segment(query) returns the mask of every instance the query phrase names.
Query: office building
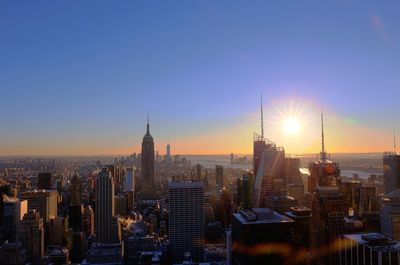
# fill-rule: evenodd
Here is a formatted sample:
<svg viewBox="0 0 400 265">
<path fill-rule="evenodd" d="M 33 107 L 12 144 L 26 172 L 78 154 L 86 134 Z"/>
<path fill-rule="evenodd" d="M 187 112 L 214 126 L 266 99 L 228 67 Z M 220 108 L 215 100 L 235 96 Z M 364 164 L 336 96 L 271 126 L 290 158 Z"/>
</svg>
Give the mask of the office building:
<svg viewBox="0 0 400 265">
<path fill-rule="evenodd" d="M 34 209 L 30 209 L 24 216 L 21 221 L 19 238 L 22 245 L 27 251 L 27 260 L 33 263 L 39 263 L 40 259 L 44 256 L 44 233 L 43 218 L 41 218 L 39 213 Z"/>
<path fill-rule="evenodd" d="M 69 227 L 69 222 L 68 224 L 69 219 L 68 217 L 64 217 L 60 216 L 50 220 L 49 227 L 49 239 L 48 244 L 51 245 L 65 246 L 68 249 L 72 249 L 73 243 L 73 229 Z"/>
<path fill-rule="evenodd" d="M 128 167 L 126 170 L 126 179 L 124 183 L 124 191 L 134 191 L 135 182 L 134 169 L 133 167 Z"/>
<path fill-rule="evenodd" d="M 237 207 L 238 207 L 242 209 L 248 209 L 252 208 L 253 191 L 254 183 L 254 176 L 250 173 L 246 174 L 243 174 L 242 178 L 241 179 L 237 179 L 237 203 L 236 201 Z"/>
<path fill-rule="evenodd" d="M 42 172 L 38 174 L 38 183 L 37 188 L 40 190 L 51 190 L 52 188 L 52 173 L 48 172 Z"/>
<path fill-rule="evenodd" d="M 74 174 L 73 178 L 71 179 L 70 194 L 70 205 L 74 206 L 77 205 L 81 205 L 82 203 L 82 181 L 80 177 L 79 178 L 77 174 Z"/>
<path fill-rule="evenodd" d="M 273 195 L 271 196 L 267 196 L 265 200 L 265 203 L 266 207 L 278 213 L 283 214 L 286 212 L 290 210 L 290 208 L 298 205 L 298 201 L 294 198 L 289 196 L 283 195 Z"/>
<path fill-rule="evenodd" d="M 396 265 L 400 264 L 400 241 L 394 240 L 386 236 L 379 233 L 363 233 L 359 234 L 345 234 L 339 242 L 340 255 L 339 258 L 340 263 L 336 264 L 343 265 Z"/>
<path fill-rule="evenodd" d="M 27 252 L 20 242 L 16 242 L 12 243 L 10 242 L 6 242 L 1 245 L 0 250 L 0 264 L 5 265 L 25 265 L 27 260 Z"/>
<path fill-rule="evenodd" d="M 215 171 L 216 185 L 218 189 L 222 189 L 224 187 L 223 178 L 223 166 L 221 165 L 216 165 L 215 167 Z"/>
<path fill-rule="evenodd" d="M 190 252 L 194 262 L 199 262 L 203 261 L 204 248 L 205 244 L 204 238 L 205 234 L 205 223 L 204 200 L 204 182 L 183 182 L 173 181 L 175 182 L 169 182 L 169 228 L 170 250 L 170 257 L 173 258 L 173 262 L 180 262 L 183 260 L 185 252 Z"/>
<path fill-rule="evenodd" d="M 197 163 L 195 170 L 195 178 L 193 180 L 197 181 L 201 181 L 202 179 L 202 165 L 198 164 Z"/>
<path fill-rule="evenodd" d="M 308 207 L 300 206 L 291 207 L 286 213 L 284 214 L 294 221 L 293 240 L 293 244 L 296 249 L 296 253 L 304 253 L 309 251 L 310 243 L 310 223 L 312 215 L 311 216 L 311 211 Z M 297 264 L 306 264 L 306 259 L 305 257 Z"/>
<path fill-rule="evenodd" d="M 302 184 L 302 181 L 300 173 L 300 160 L 299 158 L 287 157 L 285 159 L 285 168 L 287 180 L 288 185 L 289 184 L 298 184 L 298 183 Z"/>
<path fill-rule="evenodd" d="M 250 210 L 242 210 L 238 213 L 233 213 L 232 228 L 232 265 L 239 265 L 267 264 L 274 265 L 288 264 L 290 257 L 287 252 L 291 248 L 292 240 L 292 234 L 294 221 L 286 216 L 277 213 L 267 208 L 254 208 Z"/>
<path fill-rule="evenodd" d="M 386 194 L 391 192 L 399 188 L 400 188 L 400 155 L 396 153 L 386 152 L 383 156 L 383 161 L 384 183 L 384 189 Z"/>
<path fill-rule="evenodd" d="M 154 170 L 155 158 L 154 143 L 153 138 L 150 133 L 150 126 L 148 120 L 147 126 L 147 130 L 142 142 L 141 157 L 141 185 L 142 199 L 149 200 L 154 199 Z"/>
<path fill-rule="evenodd" d="M 107 168 L 103 168 L 99 174 L 96 180 L 96 203 L 95 220 L 96 242 L 108 244 L 111 243 L 116 243 L 115 239 L 116 237 L 112 232 L 112 225 L 114 213 L 115 206 L 114 201 L 114 184 L 113 179 L 110 172 Z"/>
<path fill-rule="evenodd" d="M 82 263 L 82 265 L 97 265 L 101 264 L 114 265 L 122 265 L 123 260 L 122 259 L 122 245 L 119 243 L 112 244 L 108 244 L 94 243 L 88 251 L 87 250 L 86 258 Z"/>
<path fill-rule="evenodd" d="M 43 221 L 46 226 L 50 219 L 57 217 L 57 197 L 58 195 L 56 190 L 36 190 L 32 191 L 27 191 L 22 193 L 21 198 L 28 201 L 28 210 L 34 209 L 38 212 L 43 220 Z"/>
<path fill-rule="evenodd" d="M 25 200 L 20 201 L 19 199 L 10 198 L 6 196 L 3 200 L 4 206 L 2 219 L 3 221 L 3 239 L 11 242 L 15 242 L 18 238 L 20 229 L 20 221 L 25 214 L 26 214 L 28 210 L 27 201 Z"/>
</svg>

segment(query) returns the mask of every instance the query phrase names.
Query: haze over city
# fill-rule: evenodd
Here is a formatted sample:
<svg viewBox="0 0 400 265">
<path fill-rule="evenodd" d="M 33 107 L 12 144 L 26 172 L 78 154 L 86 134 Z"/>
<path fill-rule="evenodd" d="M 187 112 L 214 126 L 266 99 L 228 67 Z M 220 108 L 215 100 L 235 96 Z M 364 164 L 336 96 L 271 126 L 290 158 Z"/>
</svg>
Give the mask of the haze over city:
<svg viewBox="0 0 400 265">
<path fill-rule="evenodd" d="M 264 96 L 265 136 L 285 147 L 287 153 L 317 153 L 320 148 L 320 132 L 319 115 L 322 108 L 326 118 L 326 144 L 328 152 L 380 152 L 393 149 L 393 129 L 400 126 L 397 116 L 400 110 L 397 100 L 400 96 L 400 62 L 399 3 L 392 1 L 383 5 L 373 1 L 363 1 L 363 5 L 352 1 L 335 1 L 317 4 L 313 2 L 297 1 L 287 5 L 272 1 L 232 2 L 164 2 L 160 1 L 153 5 L 137 2 L 111 3 L 107 1 L 46 1 L 36 2 L 0 1 L 0 88 L 1 94 L 0 115 L 0 155 L 73 155 L 128 154 L 139 152 L 148 112 L 156 149 L 163 153 L 169 141 L 175 154 L 206 154 L 251 153 L 253 132 L 260 132 L 259 106 L 260 94 Z"/>
</svg>

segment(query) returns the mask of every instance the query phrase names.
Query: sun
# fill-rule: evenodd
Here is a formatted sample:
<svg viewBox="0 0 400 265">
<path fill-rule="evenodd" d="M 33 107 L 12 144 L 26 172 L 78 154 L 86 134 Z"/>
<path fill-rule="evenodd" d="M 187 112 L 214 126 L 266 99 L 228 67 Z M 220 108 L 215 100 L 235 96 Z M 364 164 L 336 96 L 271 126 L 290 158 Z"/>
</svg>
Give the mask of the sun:
<svg viewBox="0 0 400 265">
<path fill-rule="evenodd" d="M 299 119 L 295 117 L 287 117 L 283 122 L 282 126 L 285 133 L 291 135 L 295 135 L 299 133 L 301 128 L 301 125 Z"/>
</svg>

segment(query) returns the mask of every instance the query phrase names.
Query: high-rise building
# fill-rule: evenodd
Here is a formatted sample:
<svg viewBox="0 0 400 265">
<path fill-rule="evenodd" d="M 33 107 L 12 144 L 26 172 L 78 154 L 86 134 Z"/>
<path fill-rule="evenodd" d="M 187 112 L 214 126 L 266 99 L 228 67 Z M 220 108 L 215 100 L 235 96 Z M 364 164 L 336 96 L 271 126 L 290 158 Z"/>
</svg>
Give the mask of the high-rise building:
<svg viewBox="0 0 400 265">
<path fill-rule="evenodd" d="M 383 156 L 383 161 L 384 181 L 384 185 L 385 193 L 389 193 L 399 188 L 400 188 L 400 155 L 396 153 L 385 152 Z"/>
<path fill-rule="evenodd" d="M 343 197 L 337 186 L 317 186 L 312 203 L 312 215 L 310 229 L 310 251 L 312 262 L 312 264 L 323 265 L 336 265 L 339 261 L 337 260 L 338 256 L 337 250 L 335 242 L 345 231 L 345 223 L 344 218 L 346 214 L 346 207 L 344 203 Z"/>
<path fill-rule="evenodd" d="M 18 239 L 20 227 L 20 221 L 27 211 L 27 201 L 25 200 L 20 201 L 19 199 L 5 197 L 4 200 L 4 207 L 2 219 L 3 221 L 3 233 L 4 240 L 8 240 L 10 242 L 14 242 Z"/>
<path fill-rule="evenodd" d="M 166 146 L 166 159 L 167 161 L 171 161 L 171 152 L 170 145 L 169 142 Z"/>
<path fill-rule="evenodd" d="M 48 190 L 52 189 L 52 173 L 50 172 L 42 172 L 38 174 L 38 189 L 43 190 L 41 189 Z"/>
<path fill-rule="evenodd" d="M 53 218 L 57 217 L 57 198 L 58 194 L 56 190 L 36 190 L 32 191 L 27 191 L 22 193 L 21 198 L 28 201 L 28 210 L 35 209 L 40 213 L 40 217 L 43 218 L 43 222 L 46 228 L 47 227 L 49 220 Z"/>
<path fill-rule="evenodd" d="M 216 165 L 215 170 L 215 175 L 217 188 L 222 189 L 224 187 L 223 180 L 223 166 L 221 165 Z"/>
<path fill-rule="evenodd" d="M 396 240 L 400 240 L 400 188 L 385 195 L 384 199 L 384 203 L 381 208 L 381 232 L 385 235 L 395 239 Z"/>
<path fill-rule="evenodd" d="M 148 200 L 154 199 L 154 170 L 155 158 L 154 143 L 153 138 L 150 133 L 150 129 L 149 120 L 148 120 L 146 133 L 144 137 L 143 137 L 141 153 L 141 177 L 142 181 L 141 186 L 142 198 Z"/>
<path fill-rule="evenodd" d="M 197 181 L 201 181 L 202 179 L 202 166 L 201 164 L 197 164 L 195 170 L 195 178 L 193 180 Z"/>
<path fill-rule="evenodd" d="M 175 263 L 183 261 L 185 252 L 190 252 L 194 262 L 202 262 L 203 260 L 205 241 L 205 225 L 204 196 L 204 182 L 186 182 L 174 181 L 169 183 L 169 228 L 170 250 L 170 255 Z"/>
<path fill-rule="evenodd" d="M 103 168 L 99 174 L 96 180 L 96 200 L 95 217 L 95 221 L 96 241 L 100 243 L 115 243 L 115 235 L 113 235 L 112 226 L 114 211 L 115 204 L 114 203 L 114 184 L 113 179 L 110 172 L 107 168 Z"/>
<path fill-rule="evenodd" d="M 300 173 L 300 160 L 299 158 L 287 157 L 285 159 L 285 167 L 287 179 L 287 183 L 292 184 L 297 183 L 295 184 L 301 183 L 302 185 L 302 181 Z"/>
<path fill-rule="evenodd" d="M 50 220 L 49 229 L 49 245 L 55 245 L 64 246 L 68 248 L 68 249 L 72 249 L 73 241 L 73 229 L 69 227 L 68 223 L 69 219 L 68 217 L 63 217 L 59 216 Z"/>
<path fill-rule="evenodd" d="M 286 253 L 292 246 L 292 234 L 294 221 L 286 216 L 277 213 L 267 208 L 254 208 L 250 210 L 242 210 L 238 213 L 233 213 L 232 228 L 232 245 L 233 243 L 232 262 L 233 265 L 242 265 L 265 264 L 277 265 L 290 264 L 289 259 L 294 257 L 289 257 Z"/>
<path fill-rule="evenodd" d="M 267 196 L 278 195 L 287 195 L 287 184 L 286 180 L 285 159 L 285 152 L 282 147 L 278 147 L 273 143 L 267 140 L 264 140 L 265 144 L 264 149 L 261 155 L 261 159 L 259 161 L 259 167 L 257 171 L 257 175 L 255 175 L 254 192 L 253 204 L 257 207 L 261 207 L 265 206 L 265 199 Z"/>
<path fill-rule="evenodd" d="M 128 167 L 126 170 L 126 179 L 124 183 L 124 191 L 134 191 L 135 181 L 134 168 L 132 167 Z"/>
<path fill-rule="evenodd" d="M 40 259 L 44 256 L 44 233 L 43 218 L 41 218 L 39 213 L 34 209 L 29 209 L 29 212 L 25 214 L 22 220 L 21 219 L 20 233 L 19 237 L 21 242 L 23 246 L 27 251 L 27 260 L 33 263 L 39 263 Z"/>
<path fill-rule="evenodd" d="M 250 173 L 246 174 L 244 174 L 241 179 L 237 179 L 237 206 L 242 209 L 248 209 L 252 208 L 253 186 L 254 188 L 254 176 Z"/>
<path fill-rule="evenodd" d="M 27 252 L 20 242 L 10 243 L 12 242 L 6 242 L 1 245 L 0 250 L 0 264 L 5 265 L 24 265 L 26 264 L 27 256 Z"/>
<path fill-rule="evenodd" d="M 340 182 L 340 172 L 339 165 L 329 160 L 329 156 L 325 150 L 323 123 L 323 116 L 321 112 L 322 141 L 321 144 L 322 148 L 317 162 L 309 164 L 310 175 L 309 182 L 309 190 L 312 194 L 312 215 L 310 229 L 310 246 L 311 264 L 322 265 L 334 265 L 339 264 L 338 256 L 338 250 L 335 244 L 336 240 L 345 232 L 345 217 L 348 211 L 343 195 L 339 190 Z"/>
<path fill-rule="evenodd" d="M 121 195 L 118 195 L 114 197 L 115 209 L 115 213 L 113 214 L 118 215 L 125 216 L 127 214 L 126 207 L 127 204 L 126 197 Z"/>
<path fill-rule="evenodd" d="M 309 251 L 310 243 L 310 227 L 311 213 L 311 209 L 303 206 L 297 206 L 289 208 L 291 209 L 284 214 L 295 222 L 294 224 L 293 239 L 293 244 L 296 249 L 296 253 L 306 253 Z M 307 259 L 304 257 L 302 260 L 295 264 L 306 264 Z"/>
<path fill-rule="evenodd" d="M 340 250 L 340 254 L 339 258 L 340 262 L 335 264 L 342 265 L 396 265 L 400 264 L 400 241 L 394 240 L 386 236 L 379 233 L 361 233 L 357 234 L 345 234 L 339 242 L 338 247 Z"/>
<path fill-rule="evenodd" d="M 82 203 L 82 182 L 81 178 L 79 178 L 77 174 L 74 174 L 73 178 L 71 179 L 70 194 L 70 205 L 81 205 Z"/>
</svg>

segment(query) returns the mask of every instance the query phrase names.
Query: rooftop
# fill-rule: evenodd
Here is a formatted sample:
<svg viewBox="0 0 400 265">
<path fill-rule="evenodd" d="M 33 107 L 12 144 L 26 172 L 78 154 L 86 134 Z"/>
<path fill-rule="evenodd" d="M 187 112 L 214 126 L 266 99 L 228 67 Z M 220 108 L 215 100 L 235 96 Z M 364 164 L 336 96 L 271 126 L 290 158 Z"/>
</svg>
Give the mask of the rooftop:
<svg viewBox="0 0 400 265">
<path fill-rule="evenodd" d="M 267 208 L 254 208 L 250 210 L 242 210 L 238 213 L 234 213 L 233 216 L 239 221 L 243 224 L 257 224 L 280 223 L 289 223 L 294 222 L 293 220 L 285 216 L 271 210 Z"/>
</svg>

